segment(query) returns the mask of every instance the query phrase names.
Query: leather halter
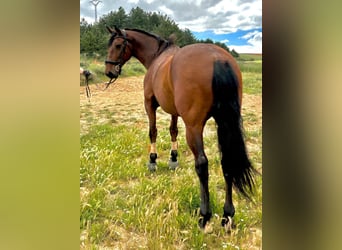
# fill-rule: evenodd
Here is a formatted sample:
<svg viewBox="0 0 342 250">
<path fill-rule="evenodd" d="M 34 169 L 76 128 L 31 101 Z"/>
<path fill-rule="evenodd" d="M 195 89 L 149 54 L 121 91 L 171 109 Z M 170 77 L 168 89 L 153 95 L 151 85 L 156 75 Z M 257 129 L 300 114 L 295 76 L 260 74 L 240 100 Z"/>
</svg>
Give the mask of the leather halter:
<svg viewBox="0 0 342 250">
<path fill-rule="evenodd" d="M 128 41 L 126 36 L 126 32 L 123 30 L 122 29 L 123 36 L 120 36 L 114 37 L 113 41 L 118 38 L 122 38 L 124 39 L 123 46 L 121 49 L 119 56 L 119 59 L 115 61 L 107 60 L 105 60 L 105 63 L 111 64 L 117 67 L 119 67 L 115 69 L 119 72 L 120 72 L 121 68 L 123 65 L 123 56 L 125 52 L 127 45 Z"/>
<path fill-rule="evenodd" d="M 119 59 L 115 61 L 107 60 L 105 60 L 105 64 L 110 64 L 115 66 L 115 69 L 118 73 L 119 74 L 115 77 L 110 79 L 105 88 L 106 90 L 109 86 L 109 85 L 116 81 L 116 80 L 119 76 L 121 73 L 121 67 L 122 67 L 124 63 L 123 58 L 124 53 L 125 53 L 128 41 L 126 35 L 126 33 L 123 29 L 122 31 L 123 36 L 117 36 L 113 38 L 113 43 L 115 39 L 119 38 L 123 38 L 124 40 L 123 45 L 120 52 L 119 57 Z"/>
</svg>

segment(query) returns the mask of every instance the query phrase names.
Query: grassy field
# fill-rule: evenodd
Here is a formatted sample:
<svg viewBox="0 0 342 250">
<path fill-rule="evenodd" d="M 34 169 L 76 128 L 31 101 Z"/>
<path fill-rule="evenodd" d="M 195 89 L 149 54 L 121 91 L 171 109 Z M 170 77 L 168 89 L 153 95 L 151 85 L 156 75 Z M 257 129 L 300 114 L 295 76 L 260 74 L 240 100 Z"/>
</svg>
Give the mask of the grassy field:
<svg viewBox="0 0 342 250">
<path fill-rule="evenodd" d="M 185 141 L 184 125 L 180 118 L 179 127 L 179 168 L 175 171 L 170 171 L 167 166 L 170 150 L 170 137 L 168 132 L 169 116 L 158 108 L 157 115 L 158 136 L 157 140 L 158 160 L 158 170 L 152 174 L 147 170 L 148 154 L 148 122 L 143 105 L 143 76 L 121 77 L 105 92 L 91 85 L 93 96 L 89 101 L 85 96 L 84 88 L 80 86 L 80 236 L 80 249 L 262 249 L 262 177 L 257 178 L 254 202 L 249 202 L 234 192 L 233 197 L 236 210 L 235 220 L 236 228 L 228 235 L 220 225 L 220 217 L 223 211 L 224 195 L 224 183 L 217 146 L 216 129 L 214 121 L 210 118 L 204 132 L 205 148 L 209 161 L 209 183 L 211 204 L 213 215 L 211 222 L 212 230 L 211 234 L 204 234 L 197 226 L 200 200 L 199 193 L 199 182 L 194 169 L 193 156 Z M 244 92 L 242 115 L 243 115 L 246 140 L 251 162 L 262 173 L 262 131 L 261 92 L 262 86 L 261 55 L 259 59 L 239 61 L 240 64 L 248 62 L 253 69 L 243 68 Z"/>
</svg>

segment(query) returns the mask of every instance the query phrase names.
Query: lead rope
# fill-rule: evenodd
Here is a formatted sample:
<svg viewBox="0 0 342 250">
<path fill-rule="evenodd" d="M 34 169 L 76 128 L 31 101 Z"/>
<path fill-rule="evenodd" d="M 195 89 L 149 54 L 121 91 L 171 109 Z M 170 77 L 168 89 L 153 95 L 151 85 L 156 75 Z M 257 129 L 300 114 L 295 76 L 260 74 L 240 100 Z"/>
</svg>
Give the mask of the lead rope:
<svg viewBox="0 0 342 250">
<path fill-rule="evenodd" d="M 92 96 L 89 84 L 89 78 L 91 74 L 89 71 L 84 71 L 85 78 L 86 92 L 86 93 L 87 96 L 89 103 Z M 117 79 L 118 78 L 114 78 L 110 79 L 107 83 L 104 84 L 106 84 L 105 88 L 101 89 L 102 91 L 106 90 L 109 86 L 110 84 L 114 83 Z M 99 89 L 97 86 L 97 85 L 95 86 Z"/>
<path fill-rule="evenodd" d="M 106 82 L 106 85 L 104 89 L 102 90 L 106 90 L 109 86 L 109 85 L 113 83 L 118 79 L 116 78 L 111 78 L 107 84 Z"/>
<path fill-rule="evenodd" d="M 85 77 L 86 93 L 88 100 L 90 103 L 90 99 L 92 95 L 91 94 L 90 88 L 89 85 L 89 76 L 92 74 L 87 70 L 83 72 L 83 73 Z"/>
</svg>

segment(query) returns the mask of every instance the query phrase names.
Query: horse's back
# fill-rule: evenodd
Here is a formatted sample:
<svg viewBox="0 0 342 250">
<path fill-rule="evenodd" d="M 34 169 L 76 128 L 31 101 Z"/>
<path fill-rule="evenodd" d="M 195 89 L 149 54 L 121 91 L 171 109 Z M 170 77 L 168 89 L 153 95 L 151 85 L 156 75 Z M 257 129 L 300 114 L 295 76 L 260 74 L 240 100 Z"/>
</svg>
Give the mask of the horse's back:
<svg viewBox="0 0 342 250">
<path fill-rule="evenodd" d="M 221 47 L 211 44 L 198 43 L 185 46 L 178 51 L 175 55 L 173 59 L 173 68 L 181 68 L 188 76 L 190 72 L 199 77 L 200 78 L 212 77 L 212 74 L 215 61 L 228 62 L 228 63 L 236 73 L 240 73 L 238 65 L 232 55 Z"/>
<path fill-rule="evenodd" d="M 228 61 L 232 63 L 236 62 L 235 61 L 231 54 L 222 48 L 216 45 L 212 44 L 200 43 L 195 43 L 197 44 L 193 44 L 185 46 L 180 49 L 175 56 L 176 61 L 178 57 L 181 60 L 188 59 L 186 60 L 195 59 L 200 59 L 200 61 L 197 61 L 198 63 L 219 60 L 223 60 Z"/>
<path fill-rule="evenodd" d="M 176 53 L 173 58 L 171 68 L 171 74 L 174 91 L 175 103 L 178 112 L 183 118 L 192 117 L 190 123 L 205 122 L 211 110 L 213 102 L 212 83 L 214 71 L 214 65 L 216 61 L 227 62 L 236 73 L 238 79 L 241 83 L 241 75 L 237 64 L 232 56 L 225 50 L 215 45 L 209 44 L 199 44 L 201 43 L 185 46 Z M 191 114 L 199 111 L 197 110 L 201 110 L 201 115 L 196 116 Z"/>
</svg>

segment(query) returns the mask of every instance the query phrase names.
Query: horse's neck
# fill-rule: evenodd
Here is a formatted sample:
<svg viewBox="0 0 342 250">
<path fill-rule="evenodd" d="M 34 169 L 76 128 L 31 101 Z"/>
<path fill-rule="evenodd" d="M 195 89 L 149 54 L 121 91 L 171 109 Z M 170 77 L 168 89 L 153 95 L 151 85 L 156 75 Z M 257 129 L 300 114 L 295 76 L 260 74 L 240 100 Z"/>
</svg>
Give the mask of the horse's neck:
<svg viewBox="0 0 342 250">
<path fill-rule="evenodd" d="M 157 54 L 159 47 L 158 41 L 155 38 L 147 36 L 143 34 L 136 32 L 135 35 L 134 40 L 135 42 L 134 47 L 137 48 L 134 52 L 133 56 L 137 58 L 145 67 L 147 70 L 157 55 Z"/>
<path fill-rule="evenodd" d="M 136 58 L 143 64 L 146 69 L 148 69 L 152 63 L 153 59 L 154 61 L 155 53 L 152 51 L 148 51 L 148 53 L 147 53 L 142 50 L 138 50 L 135 55 Z"/>
</svg>

